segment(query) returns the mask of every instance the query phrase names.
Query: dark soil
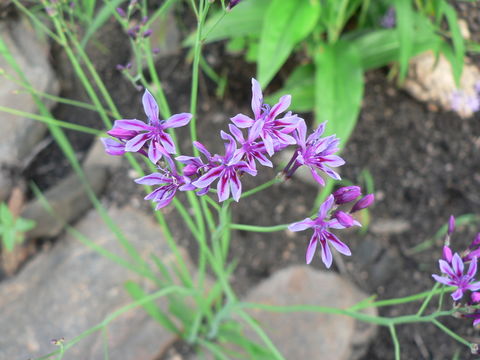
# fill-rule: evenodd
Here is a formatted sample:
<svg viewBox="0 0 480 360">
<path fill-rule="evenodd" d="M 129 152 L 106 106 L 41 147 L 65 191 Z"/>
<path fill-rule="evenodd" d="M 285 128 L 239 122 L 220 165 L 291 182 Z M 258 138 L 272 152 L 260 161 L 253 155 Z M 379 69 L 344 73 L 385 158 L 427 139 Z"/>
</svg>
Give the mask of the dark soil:
<svg viewBox="0 0 480 360">
<path fill-rule="evenodd" d="M 434 283 L 431 274 L 439 272 L 437 259 L 441 256 L 441 242 L 436 242 L 425 251 L 413 253 L 411 248 L 432 237 L 447 220 L 450 214 L 480 213 L 480 115 L 464 121 L 453 113 L 432 112 L 387 81 L 383 70 L 367 73 L 363 109 L 356 128 L 342 155 L 348 163 L 341 169 L 342 177 L 359 183 L 361 170 L 367 169 L 374 177 L 376 202 L 370 213 L 372 221 L 399 219 L 409 224 L 409 229 L 401 234 L 367 232 L 363 235 L 356 233 L 338 234 L 352 248 L 352 258 L 335 259 L 335 270 L 347 276 L 368 294 L 377 294 L 379 299 L 401 297 L 431 289 Z M 238 58 L 227 55 L 220 45 L 205 47 L 206 59 L 219 73 L 228 72 L 228 86 L 224 99 L 215 98 L 215 84 L 201 75 L 198 126 L 199 140 L 213 151 L 223 152 L 223 145 L 219 137 L 219 129 L 227 129 L 229 117 L 241 112 L 250 114 L 250 79 L 256 70 Z M 239 232 L 232 234 L 231 257 L 239 262 L 232 281 L 239 294 L 243 294 L 261 280 L 287 265 L 304 263 L 309 234 L 282 232 L 270 234 Z M 293 222 L 308 217 L 318 188 L 293 180 L 244 200 L 233 206 L 234 222 L 247 224 L 270 225 Z M 114 68 L 117 63 L 124 63 L 128 57 L 125 40 L 113 24 L 108 24 L 102 41 L 110 50 L 107 54 L 90 50 L 98 70 L 105 79 L 113 98 L 126 118 L 133 117 L 144 118 L 140 104 L 141 94 L 125 81 Z M 403 325 L 397 328 L 403 359 L 451 359 L 459 348 L 461 359 L 470 359 L 469 351 L 430 324 Z M 186 60 L 185 52 L 161 59 L 157 66 L 173 112 L 188 111 L 190 92 L 190 65 Z M 32 164 L 25 174 L 25 178 L 35 180 L 44 191 L 70 170 L 58 148 L 52 144 Z M 127 163 L 123 168 L 113 174 L 104 201 L 121 205 L 128 203 L 147 208 L 141 188 L 133 183 Z M 382 328 L 372 343 L 364 360 L 393 359 L 393 347 L 388 330 Z M 172 206 L 164 210 L 178 243 L 187 247 L 192 258 L 196 258 L 196 247 L 180 218 L 175 215 Z M 90 113 L 58 105 L 54 113 L 58 118 L 102 129 L 101 121 Z M 87 99 L 66 66 L 57 65 L 62 79 L 62 96 L 78 99 Z M 470 341 L 480 342 L 480 337 L 468 321 L 453 318 L 442 321 Z M 453 248 L 463 250 L 476 232 L 476 228 L 466 226 L 458 229 L 454 236 Z M 380 308 L 381 316 L 396 316 L 415 313 L 421 304 L 415 303 L 410 305 Z M 249 189 L 274 177 L 276 171 L 267 169 L 254 178 L 246 177 L 243 182 L 244 189 Z M 86 151 L 93 138 L 68 133 L 79 156 Z M 178 137 L 184 149 L 189 149 L 189 135 L 184 131 L 178 131 Z M 52 55 L 56 64 L 68 63 L 57 48 Z M 311 266 L 324 269 L 320 259 L 316 258 Z M 312 114 L 305 114 L 305 120 L 312 121 Z"/>
</svg>

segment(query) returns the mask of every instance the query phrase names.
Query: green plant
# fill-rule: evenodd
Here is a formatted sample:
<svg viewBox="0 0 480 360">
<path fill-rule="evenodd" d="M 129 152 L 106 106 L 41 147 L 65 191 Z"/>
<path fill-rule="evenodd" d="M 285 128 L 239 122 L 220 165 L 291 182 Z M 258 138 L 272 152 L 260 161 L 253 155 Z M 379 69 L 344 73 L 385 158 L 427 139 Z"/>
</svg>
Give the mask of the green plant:
<svg viewBox="0 0 480 360">
<path fill-rule="evenodd" d="M 35 227 L 35 222 L 32 220 L 19 217 L 15 217 L 11 212 L 8 207 L 5 203 L 0 203 L 0 234 L 2 242 L 3 248 L 5 250 L 8 252 L 13 251 L 15 244 L 24 242 L 24 234 Z"/>
</svg>

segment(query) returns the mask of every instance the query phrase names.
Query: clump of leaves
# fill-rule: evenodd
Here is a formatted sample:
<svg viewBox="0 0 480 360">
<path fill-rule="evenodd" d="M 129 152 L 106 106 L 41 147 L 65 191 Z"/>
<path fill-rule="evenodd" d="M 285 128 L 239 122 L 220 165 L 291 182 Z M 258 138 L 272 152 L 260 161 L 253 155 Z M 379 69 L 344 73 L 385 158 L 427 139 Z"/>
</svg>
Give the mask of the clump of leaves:
<svg viewBox="0 0 480 360">
<path fill-rule="evenodd" d="M 35 221 L 29 219 L 25 219 L 20 217 L 15 217 L 11 212 L 8 207 L 5 203 L 0 203 L 0 234 L 1 240 L 3 247 L 6 251 L 13 251 L 15 244 L 23 242 L 25 233 L 35 227 Z"/>
</svg>

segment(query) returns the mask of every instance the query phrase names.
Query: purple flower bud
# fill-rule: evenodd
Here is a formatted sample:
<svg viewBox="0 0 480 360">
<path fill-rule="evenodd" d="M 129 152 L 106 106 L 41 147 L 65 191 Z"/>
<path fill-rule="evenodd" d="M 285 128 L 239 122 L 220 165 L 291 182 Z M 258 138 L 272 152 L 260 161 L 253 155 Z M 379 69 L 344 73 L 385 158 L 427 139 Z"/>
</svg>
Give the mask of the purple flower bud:
<svg viewBox="0 0 480 360">
<path fill-rule="evenodd" d="M 143 34 L 143 38 L 147 38 L 154 32 L 150 29 L 146 30 Z"/>
<path fill-rule="evenodd" d="M 147 23 L 148 19 L 148 17 L 146 16 L 144 16 L 141 21 L 141 25 L 145 25 Z"/>
<path fill-rule="evenodd" d="M 340 188 L 333 193 L 333 195 L 335 199 L 335 203 L 338 204 L 344 204 L 352 201 L 359 197 L 361 194 L 361 188 L 358 186 L 346 186 L 348 187 L 344 187 Z"/>
<path fill-rule="evenodd" d="M 352 216 L 342 211 L 338 211 L 334 213 L 334 218 L 336 218 L 341 225 L 347 228 L 350 227 L 354 226 L 357 223 Z"/>
<path fill-rule="evenodd" d="M 451 263 L 453 255 L 451 250 L 450 247 L 446 246 L 444 246 L 443 249 L 443 259 L 449 263 Z"/>
<path fill-rule="evenodd" d="M 138 30 L 135 29 L 135 28 L 131 28 L 127 30 L 127 32 L 128 36 L 129 36 L 134 40 L 136 39 Z"/>
<path fill-rule="evenodd" d="M 477 234 L 473 240 L 469 247 L 471 249 L 479 245 L 480 245 L 480 233 L 477 233 Z"/>
<path fill-rule="evenodd" d="M 152 49 L 152 53 L 156 55 L 157 54 L 159 54 L 161 50 L 159 50 L 161 49 L 157 47 Z"/>
<path fill-rule="evenodd" d="M 453 215 L 451 215 L 449 219 L 448 225 L 448 229 L 447 233 L 450 237 L 451 236 L 455 229 L 455 219 Z"/>
<path fill-rule="evenodd" d="M 372 194 L 368 194 L 355 203 L 350 212 L 350 213 L 354 213 L 355 212 L 368 207 L 374 202 L 374 195 Z"/>
<path fill-rule="evenodd" d="M 120 17 L 121 16 L 123 18 L 124 18 L 128 15 L 126 13 L 122 8 L 118 7 L 117 9 L 116 7 L 116 11 Z"/>
<path fill-rule="evenodd" d="M 243 0 L 230 0 L 230 1 L 227 7 L 227 10 L 230 10 L 237 5 L 239 4 L 237 3 L 241 3 L 239 2 Z"/>
<path fill-rule="evenodd" d="M 474 303 L 476 303 L 480 302 L 480 292 L 472 292 L 471 297 L 471 301 Z"/>
</svg>

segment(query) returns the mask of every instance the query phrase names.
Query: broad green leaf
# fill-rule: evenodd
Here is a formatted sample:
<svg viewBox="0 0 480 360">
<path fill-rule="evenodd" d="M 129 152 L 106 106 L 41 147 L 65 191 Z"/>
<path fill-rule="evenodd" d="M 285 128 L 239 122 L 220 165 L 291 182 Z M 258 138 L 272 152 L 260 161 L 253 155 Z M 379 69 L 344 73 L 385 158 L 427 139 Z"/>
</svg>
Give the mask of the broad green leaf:
<svg viewBox="0 0 480 360">
<path fill-rule="evenodd" d="M 170 331 L 177 334 L 180 332 L 175 325 L 170 319 L 154 302 L 149 302 L 142 305 L 143 309 L 155 320 L 161 324 L 164 327 Z M 127 281 L 125 284 L 125 288 L 133 300 L 138 300 L 143 298 L 147 295 L 141 287 L 136 283 L 132 281 Z"/>
<path fill-rule="evenodd" d="M 454 9 L 451 5 L 444 3 L 443 10 L 448 23 L 449 28 L 453 44 L 454 52 L 455 56 L 451 62 L 454 77 L 457 85 L 459 84 L 461 75 L 463 70 L 464 59 L 465 53 L 465 46 L 463 37 L 459 26 L 457 17 L 456 13 Z"/>
<path fill-rule="evenodd" d="M 399 57 L 400 69 L 400 80 L 403 80 L 406 76 L 410 58 L 412 53 L 414 37 L 415 36 L 413 24 L 413 19 L 414 13 L 412 7 L 411 1 L 407 0 L 395 0 L 396 20 L 397 27 L 396 28 L 400 45 Z"/>
<path fill-rule="evenodd" d="M 275 104 L 282 95 L 289 94 L 292 96 L 292 101 L 290 109 L 297 112 L 305 112 L 314 110 L 315 94 L 315 87 L 314 82 L 315 68 L 312 63 L 298 67 L 294 70 L 285 83 L 285 85 L 279 90 L 265 98 L 265 102 L 269 104 Z"/>
<path fill-rule="evenodd" d="M 262 28 L 266 10 L 272 0 L 251 0 L 242 2 L 232 11 L 226 13 L 222 11 L 217 12 L 206 21 L 203 31 L 206 43 L 232 38 L 250 35 L 259 35 Z M 194 44 L 196 33 L 192 33 L 184 42 L 184 46 L 191 46 Z"/>
<path fill-rule="evenodd" d="M 287 59 L 295 46 L 302 40 L 311 33 L 316 24 L 319 17 L 321 8 L 319 1 L 309 0 L 272 0 L 272 1 L 266 12 L 260 39 L 260 43 L 257 64 L 258 81 L 265 88 Z"/>
<path fill-rule="evenodd" d="M 328 120 L 326 131 L 326 135 L 335 134 L 340 138 L 341 148 L 345 145 L 356 123 L 360 109 L 364 86 L 361 58 L 358 52 L 357 48 L 346 42 L 341 41 L 331 45 L 324 44 L 319 50 L 315 57 L 316 72 L 315 73 L 315 114 L 316 122 L 320 123 Z"/>
</svg>

